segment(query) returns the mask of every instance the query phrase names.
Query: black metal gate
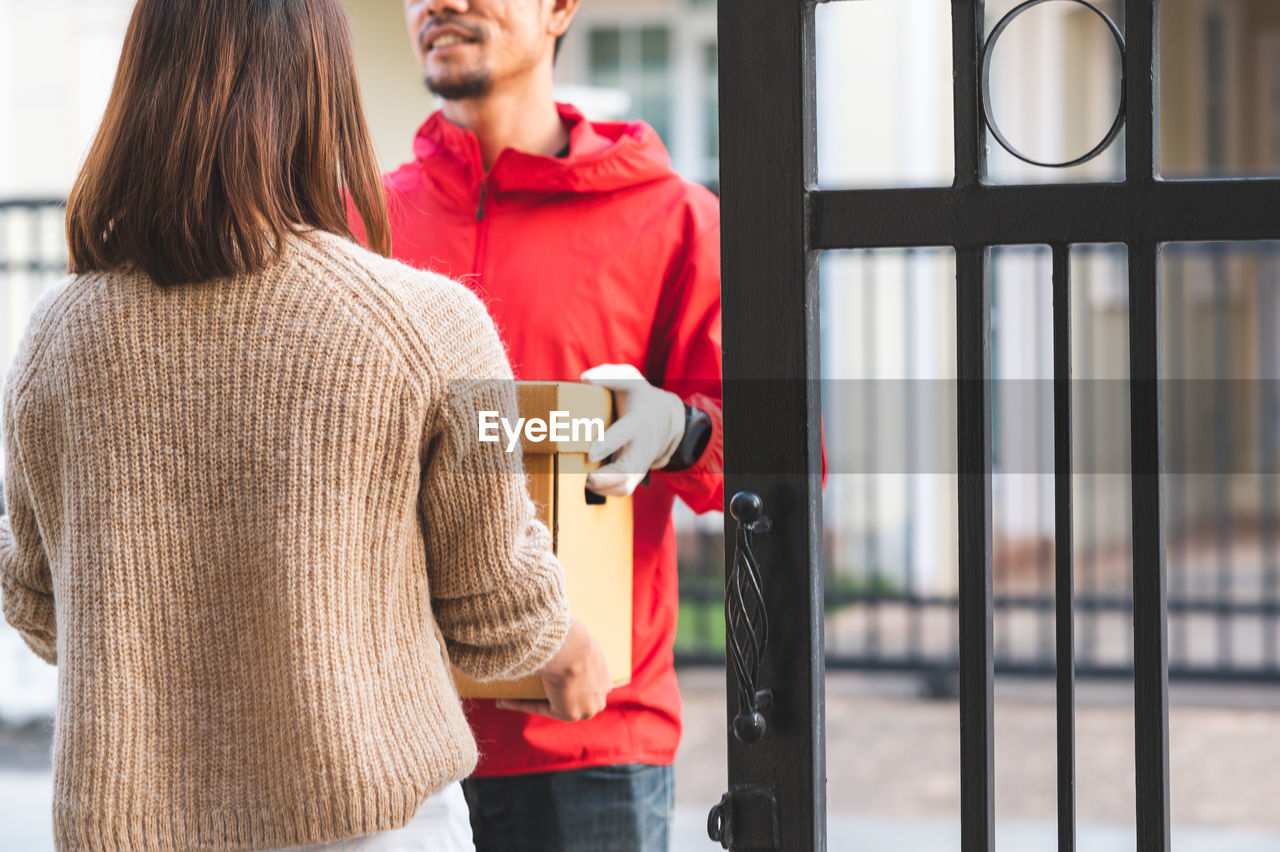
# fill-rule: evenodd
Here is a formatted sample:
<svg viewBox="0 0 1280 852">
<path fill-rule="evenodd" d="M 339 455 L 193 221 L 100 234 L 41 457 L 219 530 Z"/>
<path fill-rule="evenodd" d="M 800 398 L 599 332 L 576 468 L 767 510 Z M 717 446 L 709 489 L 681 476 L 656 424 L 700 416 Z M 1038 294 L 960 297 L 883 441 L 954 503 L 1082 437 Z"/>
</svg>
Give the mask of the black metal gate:
<svg viewBox="0 0 1280 852">
<path fill-rule="evenodd" d="M 993 849 L 993 624 L 989 248 L 1010 245 L 1048 245 L 1053 257 L 1054 408 L 1058 798 L 1059 849 L 1075 847 L 1069 248 L 1082 243 L 1124 244 L 1128 251 L 1137 848 L 1145 852 L 1169 850 L 1168 675 L 1160 356 L 1160 254 L 1166 242 L 1276 239 L 1280 180 L 1162 181 L 1157 174 L 1157 0 L 1123 0 L 1123 28 L 1112 26 L 1121 47 L 1124 76 L 1120 115 L 1104 146 L 1126 125 L 1123 182 L 997 187 L 986 181 L 988 117 L 984 115 L 984 8 L 981 0 L 952 0 L 955 181 L 949 188 L 828 191 L 816 189 L 815 4 L 812 0 L 740 0 L 720 4 L 719 29 L 726 471 L 733 515 L 726 522 L 726 605 L 729 670 L 729 794 L 711 813 L 710 834 L 727 848 L 819 850 L 826 847 L 820 473 L 818 250 L 951 246 L 956 255 L 959 513 L 959 608 L 962 849 Z"/>
</svg>

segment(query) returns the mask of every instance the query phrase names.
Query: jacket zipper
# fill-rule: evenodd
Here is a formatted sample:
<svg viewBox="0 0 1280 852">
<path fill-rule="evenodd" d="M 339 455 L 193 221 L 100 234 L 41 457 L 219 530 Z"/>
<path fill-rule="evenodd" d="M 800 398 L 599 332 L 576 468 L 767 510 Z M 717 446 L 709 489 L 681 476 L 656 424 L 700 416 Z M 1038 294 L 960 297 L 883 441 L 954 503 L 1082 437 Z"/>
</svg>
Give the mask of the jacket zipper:
<svg viewBox="0 0 1280 852">
<path fill-rule="evenodd" d="M 487 181 L 482 181 L 478 205 L 475 216 L 477 224 L 477 231 L 474 257 L 472 266 L 473 274 L 482 276 L 484 259 L 486 248 L 488 225 L 488 219 L 485 215 L 485 208 L 487 193 Z"/>
</svg>

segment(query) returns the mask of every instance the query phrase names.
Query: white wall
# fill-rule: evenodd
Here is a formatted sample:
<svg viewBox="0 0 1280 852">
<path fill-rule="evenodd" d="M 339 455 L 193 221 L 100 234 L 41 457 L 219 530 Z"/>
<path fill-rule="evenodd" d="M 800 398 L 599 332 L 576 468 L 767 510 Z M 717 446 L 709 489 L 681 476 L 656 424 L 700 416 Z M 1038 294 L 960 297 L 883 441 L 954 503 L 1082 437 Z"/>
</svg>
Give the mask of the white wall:
<svg viewBox="0 0 1280 852">
<path fill-rule="evenodd" d="M 68 191 L 96 129 L 107 100 L 127 19 L 133 4 L 124 0 L 0 0 L 0 78 L 8 82 L 0 87 L 0 114 L 6 118 L 0 125 L 0 197 L 62 196 Z"/>
<path fill-rule="evenodd" d="M 419 126 L 436 107 L 434 99 L 426 89 L 413 54 L 402 12 L 402 4 L 385 0 L 342 0 L 349 19 L 365 111 L 380 163 L 384 170 L 389 170 L 411 158 L 412 141 Z"/>
</svg>

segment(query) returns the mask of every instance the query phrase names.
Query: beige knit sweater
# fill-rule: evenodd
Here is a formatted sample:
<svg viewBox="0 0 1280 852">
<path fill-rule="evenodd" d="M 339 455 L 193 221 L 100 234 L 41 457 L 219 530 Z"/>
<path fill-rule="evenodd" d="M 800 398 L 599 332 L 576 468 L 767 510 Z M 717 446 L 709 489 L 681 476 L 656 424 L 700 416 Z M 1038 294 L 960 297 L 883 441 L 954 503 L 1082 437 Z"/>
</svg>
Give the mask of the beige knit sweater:
<svg viewBox="0 0 1280 852">
<path fill-rule="evenodd" d="M 429 794 L 472 769 L 477 751 L 451 680 L 449 659 L 475 678 L 513 677 L 535 671 L 557 651 L 569 625 L 562 579 L 546 528 L 536 521 L 517 455 L 475 439 L 478 408 L 515 413 L 513 386 L 511 373 L 491 321 L 479 301 L 459 284 L 385 260 L 329 234 L 290 241 L 282 258 L 260 274 L 165 290 L 128 271 L 72 276 L 39 304 L 10 375 L 3 403 L 8 517 L 0 523 L 0 569 L 4 615 L 40 656 L 59 667 L 53 814 L 58 846 L 72 849 L 257 848 L 321 842 L 403 826 Z"/>
</svg>

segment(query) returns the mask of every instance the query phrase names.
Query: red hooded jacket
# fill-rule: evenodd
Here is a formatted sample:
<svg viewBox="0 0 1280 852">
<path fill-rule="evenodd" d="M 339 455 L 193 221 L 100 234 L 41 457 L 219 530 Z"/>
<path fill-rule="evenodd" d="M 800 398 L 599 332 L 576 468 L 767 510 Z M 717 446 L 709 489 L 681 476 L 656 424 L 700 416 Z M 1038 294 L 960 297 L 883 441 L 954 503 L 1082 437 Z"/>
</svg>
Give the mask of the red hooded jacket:
<svg viewBox="0 0 1280 852">
<path fill-rule="evenodd" d="M 655 472 L 634 496 L 633 670 L 631 683 L 610 693 L 607 709 L 589 721 L 570 724 L 496 708 L 492 701 L 469 701 L 468 714 L 482 753 L 476 775 L 489 776 L 632 762 L 671 764 L 681 735 L 681 705 L 672 658 L 678 603 L 676 549 L 670 510 L 677 495 L 699 513 L 723 508 L 719 206 L 712 193 L 677 176 L 656 133 L 644 123 L 590 123 L 571 106 L 559 105 L 560 117 L 571 133 L 568 157 L 554 158 L 504 150 L 485 176 L 475 135 L 434 113 L 418 132 L 414 147 L 416 158 L 385 177 L 395 258 L 465 282 L 484 300 L 506 344 L 517 379 L 577 381 L 582 370 L 604 363 L 632 363 L 655 385 L 666 387 L 711 416 L 714 436 L 695 467 L 676 473 Z"/>
</svg>

